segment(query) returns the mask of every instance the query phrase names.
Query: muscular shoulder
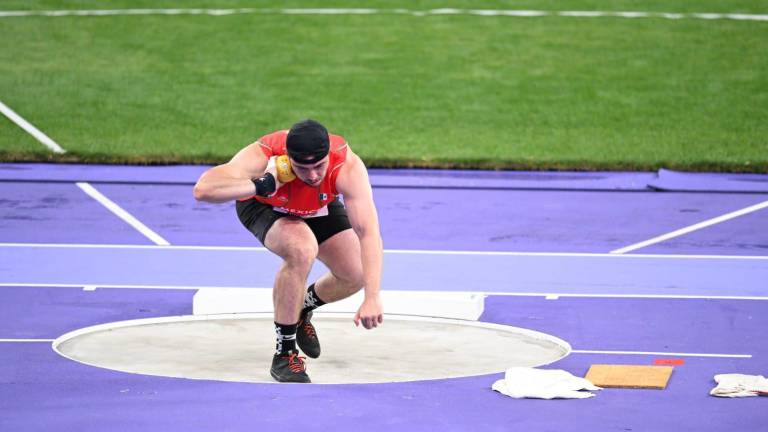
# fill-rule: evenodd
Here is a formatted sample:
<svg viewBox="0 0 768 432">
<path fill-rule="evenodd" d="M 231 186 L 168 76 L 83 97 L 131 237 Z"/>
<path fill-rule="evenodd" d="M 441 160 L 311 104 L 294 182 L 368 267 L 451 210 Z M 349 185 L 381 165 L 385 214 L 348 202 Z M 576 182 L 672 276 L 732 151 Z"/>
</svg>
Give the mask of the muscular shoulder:
<svg viewBox="0 0 768 432">
<path fill-rule="evenodd" d="M 268 157 L 275 155 L 285 154 L 286 141 L 288 130 L 281 130 L 263 136 L 256 142 L 259 146 L 264 154 Z"/>
<path fill-rule="evenodd" d="M 268 157 L 263 150 L 261 143 L 258 141 L 243 148 L 227 163 L 223 165 L 225 167 L 238 177 L 253 178 L 262 174 L 266 168 Z"/>
<path fill-rule="evenodd" d="M 366 167 L 364 163 L 360 157 L 354 153 L 351 149 L 347 149 L 345 161 L 340 170 L 336 184 L 338 190 L 343 194 L 347 194 L 362 185 L 369 186 L 369 180 Z"/>
</svg>

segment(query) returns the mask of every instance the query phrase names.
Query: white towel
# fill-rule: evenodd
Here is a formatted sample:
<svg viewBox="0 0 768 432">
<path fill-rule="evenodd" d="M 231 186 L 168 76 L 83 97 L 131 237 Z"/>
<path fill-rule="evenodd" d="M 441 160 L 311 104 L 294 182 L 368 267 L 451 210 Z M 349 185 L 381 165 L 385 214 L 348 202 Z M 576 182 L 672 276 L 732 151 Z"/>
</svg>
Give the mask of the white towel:
<svg viewBox="0 0 768 432">
<path fill-rule="evenodd" d="M 742 397 L 757 396 L 761 393 L 768 394 L 768 380 L 761 375 L 727 374 L 719 374 L 714 376 L 714 378 L 718 385 L 710 391 L 710 395 L 721 397 Z"/>
<path fill-rule="evenodd" d="M 492 389 L 513 398 L 527 398 L 550 399 L 559 398 L 570 399 L 577 398 L 581 399 L 596 396 L 592 393 L 578 391 L 582 390 L 589 390 L 593 391 L 602 389 L 584 378 L 577 377 L 564 370 L 550 370 L 521 367 L 512 367 L 506 371 L 505 378 L 497 381 L 492 385 Z"/>
</svg>

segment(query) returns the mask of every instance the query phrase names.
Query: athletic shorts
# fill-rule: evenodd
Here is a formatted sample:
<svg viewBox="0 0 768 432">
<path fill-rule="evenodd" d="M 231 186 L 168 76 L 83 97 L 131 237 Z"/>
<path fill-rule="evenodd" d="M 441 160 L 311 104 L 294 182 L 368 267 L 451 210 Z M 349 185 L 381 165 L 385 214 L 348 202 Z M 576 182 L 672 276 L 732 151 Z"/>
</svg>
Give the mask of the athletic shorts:
<svg viewBox="0 0 768 432">
<path fill-rule="evenodd" d="M 264 244 L 267 233 L 274 223 L 282 217 L 293 217 L 288 214 L 274 211 L 272 206 L 260 202 L 255 199 L 236 202 L 236 210 L 241 223 Z M 308 226 L 315 235 L 318 245 L 334 235 L 340 232 L 351 228 L 346 211 L 342 203 L 337 199 L 328 204 L 328 215 L 310 218 L 301 218 Z"/>
</svg>

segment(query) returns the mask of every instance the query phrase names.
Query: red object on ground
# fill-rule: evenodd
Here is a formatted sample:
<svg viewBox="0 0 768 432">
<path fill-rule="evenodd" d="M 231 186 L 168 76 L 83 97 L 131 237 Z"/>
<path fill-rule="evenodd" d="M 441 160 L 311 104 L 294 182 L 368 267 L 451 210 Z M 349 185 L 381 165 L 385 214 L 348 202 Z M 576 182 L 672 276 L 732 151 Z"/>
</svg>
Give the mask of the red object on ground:
<svg viewBox="0 0 768 432">
<path fill-rule="evenodd" d="M 654 365 L 660 365 L 679 366 L 684 365 L 685 361 L 684 359 L 673 359 L 657 358 L 659 359 L 654 359 Z"/>
</svg>

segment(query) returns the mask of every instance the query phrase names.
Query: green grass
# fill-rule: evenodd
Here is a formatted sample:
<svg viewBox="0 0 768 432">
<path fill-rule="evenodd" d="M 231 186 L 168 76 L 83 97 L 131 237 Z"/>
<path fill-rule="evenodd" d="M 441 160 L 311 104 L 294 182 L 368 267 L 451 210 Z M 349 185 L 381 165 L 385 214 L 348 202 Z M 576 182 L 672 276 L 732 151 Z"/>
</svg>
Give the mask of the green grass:
<svg viewBox="0 0 768 432">
<path fill-rule="evenodd" d="M 764 0 L 628 0 L 444 0 L 367 0 L 363 2 L 358 0 L 286 0 L 278 2 L 274 1 L 233 0 L 47 0 L 4 0 L 0 5 L 3 10 L 55 10 L 78 9 L 161 8 L 337 8 L 375 8 L 386 9 L 403 8 L 421 10 L 444 8 L 477 9 L 569 10 L 638 11 L 665 12 L 716 12 L 764 14 L 768 12 L 768 7 Z"/>
<path fill-rule="evenodd" d="M 416 17 L 396 15 L 334 16 L 237 15 L 224 17 L 192 16 L 46 17 L 0 18 L 0 99 L 69 150 L 66 156 L 56 157 L 5 119 L 0 119 L 0 159 L 146 163 L 220 163 L 265 132 L 287 127 L 303 117 L 314 117 L 345 137 L 369 165 L 523 169 L 645 170 L 661 168 L 692 170 L 768 172 L 768 22 L 598 18 L 530 18 L 451 16 Z M 419 10 L 436 7 L 580 10 L 636 10 L 767 13 L 762 1 L 715 2 L 585 1 L 419 2 Z M 27 9 L 178 7 L 182 3 L 169 1 L 5 1 L 0 5 L 4 10 Z M 185 1 L 182 7 L 274 7 L 274 2 L 230 1 Z M 410 2 L 373 1 L 365 7 L 412 7 Z M 323 2 L 280 2 L 280 7 L 330 6 Z M 355 2 L 341 2 L 332 7 L 352 6 Z"/>
</svg>

